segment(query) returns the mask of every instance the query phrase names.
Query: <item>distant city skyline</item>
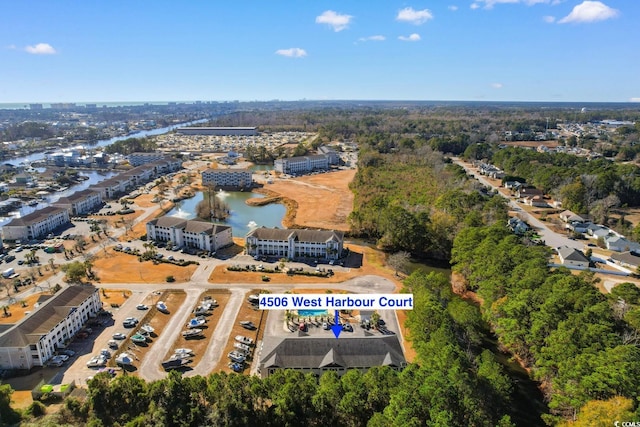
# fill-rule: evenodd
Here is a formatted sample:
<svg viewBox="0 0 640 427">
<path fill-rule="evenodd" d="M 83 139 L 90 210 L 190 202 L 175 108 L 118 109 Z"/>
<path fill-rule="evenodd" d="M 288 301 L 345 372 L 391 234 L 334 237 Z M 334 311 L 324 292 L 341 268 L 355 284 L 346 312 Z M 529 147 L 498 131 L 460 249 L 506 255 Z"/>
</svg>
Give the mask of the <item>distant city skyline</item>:
<svg viewBox="0 0 640 427">
<path fill-rule="evenodd" d="M 409 100 L 536 102 L 640 102 L 640 58 L 635 53 L 635 41 L 640 39 L 640 2 L 620 0 L 465 0 L 441 2 L 402 2 L 375 0 L 367 2 L 260 2 L 234 1 L 178 3 L 160 0 L 150 4 L 117 0 L 79 3 L 66 0 L 53 2 L 26 0 L 4 5 L 0 31 L 0 104 L 55 103 L 59 102 L 96 103 L 228 101 L 367 100 Z"/>
</svg>

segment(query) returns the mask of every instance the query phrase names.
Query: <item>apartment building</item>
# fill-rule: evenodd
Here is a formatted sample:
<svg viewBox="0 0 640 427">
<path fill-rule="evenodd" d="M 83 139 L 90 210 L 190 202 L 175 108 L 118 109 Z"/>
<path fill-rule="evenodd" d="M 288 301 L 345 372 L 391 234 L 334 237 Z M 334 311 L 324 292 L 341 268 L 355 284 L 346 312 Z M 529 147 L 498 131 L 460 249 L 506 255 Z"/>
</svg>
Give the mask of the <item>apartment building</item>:
<svg viewBox="0 0 640 427">
<path fill-rule="evenodd" d="M 245 238 L 245 246 L 247 253 L 253 256 L 272 256 L 296 259 L 306 257 L 334 260 L 341 257 L 343 249 L 344 232 L 328 230 L 284 229 L 262 227 L 250 231 Z"/>
<path fill-rule="evenodd" d="M 279 172 L 289 174 L 302 174 L 314 171 L 315 170 L 325 170 L 329 169 L 331 154 L 320 154 L 315 155 L 276 159 L 274 162 L 274 169 Z"/>
<path fill-rule="evenodd" d="M 43 366 L 53 355 L 57 349 L 62 348 L 78 332 L 83 328 L 87 321 L 101 310 L 102 306 L 97 288 L 90 285 L 75 285 L 64 289 L 55 294 L 38 301 L 38 307 L 31 313 L 16 323 L 9 325 L 0 325 L 0 369 L 30 369 L 36 366 Z"/>
<path fill-rule="evenodd" d="M 252 171 L 248 169 L 212 169 L 210 168 L 202 172 L 202 182 L 204 186 L 211 185 L 215 185 L 216 188 L 220 187 L 225 188 L 250 188 L 252 184 Z"/>
<path fill-rule="evenodd" d="M 198 220 L 187 220 L 175 217 L 166 216 L 154 219 L 146 223 L 147 235 L 148 241 L 169 242 L 183 248 L 193 248 L 210 252 L 215 252 L 219 249 L 233 244 L 232 231 L 231 227 Z"/>
<path fill-rule="evenodd" d="M 92 213 L 100 209 L 103 203 L 102 197 L 100 192 L 92 189 L 86 189 L 74 193 L 66 197 L 59 198 L 52 206 L 63 208 L 69 211 L 70 216 L 75 216 Z"/>
<path fill-rule="evenodd" d="M 7 241 L 18 240 L 28 241 L 45 237 L 60 227 L 70 224 L 70 218 L 69 211 L 65 208 L 53 206 L 49 206 L 42 209 L 37 210 L 23 217 L 13 219 L 6 225 L 2 227 L 3 240 Z"/>
</svg>

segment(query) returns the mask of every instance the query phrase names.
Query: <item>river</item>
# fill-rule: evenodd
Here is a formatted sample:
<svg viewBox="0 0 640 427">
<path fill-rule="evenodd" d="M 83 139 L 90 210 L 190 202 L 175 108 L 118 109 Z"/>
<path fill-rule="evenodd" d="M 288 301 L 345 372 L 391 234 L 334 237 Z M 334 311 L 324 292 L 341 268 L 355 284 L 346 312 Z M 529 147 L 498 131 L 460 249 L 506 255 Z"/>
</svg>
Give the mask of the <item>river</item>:
<svg viewBox="0 0 640 427">
<path fill-rule="evenodd" d="M 126 135 L 114 137 L 109 139 L 98 141 L 94 143 L 89 143 L 81 144 L 92 148 L 105 147 L 114 143 L 115 142 L 131 138 L 142 138 L 150 136 L 160 135 L 171 131 L 179 127 L 187 126 L 195 124 L 207 122 L 210 119 L 201 119 L 197 120 L 173 125 L 166 127 L 141 131 Z M 26 156 L 8 159 L 3 163 L 9 163 L 15 166 L 19 165 L 21 163 L 25 163 L 29 164 L 36 161 L 45 160 L 46 155 L 43 151 Z"/>
</svg>

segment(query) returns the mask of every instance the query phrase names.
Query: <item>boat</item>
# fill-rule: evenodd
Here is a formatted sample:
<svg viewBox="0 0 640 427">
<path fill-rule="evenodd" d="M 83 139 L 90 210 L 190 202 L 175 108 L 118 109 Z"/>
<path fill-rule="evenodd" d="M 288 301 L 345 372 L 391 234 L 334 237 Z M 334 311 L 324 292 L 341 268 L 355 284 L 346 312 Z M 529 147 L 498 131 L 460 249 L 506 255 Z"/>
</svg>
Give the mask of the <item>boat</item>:
<svg viewBox="0 0 640 427">
<path fill-rule="evenodd" d="M 243 344 L 250 345 L 254 344 L 253 343 L 253 340 L 250 338 L 239 335 L 238 334 L 235 338 L 235 340 Z"/>
<path fill-rule="evenodd" d="M 116 357 L 115 361 L 118 365 L 129 366 L 133 364 L 133 357 L 127 353 L 121 353 Z"/>
<path fill-rule="evenodd" d="M 244 363 L 246 360 L 246 356 L 243 354 L 237 351 L 233 351 L 229 353 L 228 352 L 228 357 L 234 362 L 240 363 Z"/>
<path fill-rule="evenodd" d="M 140 329 L 148 334 L 150 334 L 154 332 L 156 330 L 152 326 L 147 323 L 143 325 L 142 325 Z"/>
<path fill-rule="evenodd" d="M 189 355 L 191 354 L 183 353 L 175 353 L 171 355 L 168 360 L 184 359 L 188 359 L 193 356 Z"/>
<path fill-rule="evenodd" d="M 185 354 L 194 355 L 194 351 L 188 348 L 179 348 L 174 351 L 174 354 Z"/>
<path fill-rule="evenodd" d="M 235 372 L 241 372 L 245 369 L 244 368 L 242 363 L 232 362 L 233 363 L 229 363 L 229 367 Z"/>
<path fill-rule="evenodd" d="M 131 341 L 137 344 L 142 344 L 147 342 L 147 338 L 146 336 L 139 333 L 135 333 L 131 338 Z"/>
<path fill-rule="evenodd" d="M 252 324 L 254 323 L 250 321 L 240 321 L 240 325 L 246 329 L 252 330 L 257 329 L 256 325 Z"/>
<path fill-rule="evenodd" d="M 248 345 L 240 343 L 241 342 L 235 342 L 234 344 L 234 348 L 248 353 L 249 351 L 250 353 L 251 349 Z"/>
<path fill-rule="evenodd" d="M 174 358 L 161 362 L 162 367 L 166 370 L 178 369 L 183 368 L 187 366 L 192 363 L 192 359 L 172 359 Z"/>
<path fill-rule="evenodd" d="M 191 319 L 187 325 L 187 328 L 191 329 L 200 327 L 206 323 L 206 320 L 203 318 L 193 318 L 195 319 Z"/>
<path fill-rule="evenodd" d="M 196 329 L 190 329 L 182 332 L 182 336 L 187 339 L 200 337 L 203 336 L 203 330 L 198 328 L 194 328 Z"/>
<path fill-rule="evenodd" d="M 169 311 L 166 305 L 163 301 L 158 301 L 158 303 L 156 305 L 157 310 L 161 312 L 162 313 L 168 314 L 169 312 Z"/>
</svg>

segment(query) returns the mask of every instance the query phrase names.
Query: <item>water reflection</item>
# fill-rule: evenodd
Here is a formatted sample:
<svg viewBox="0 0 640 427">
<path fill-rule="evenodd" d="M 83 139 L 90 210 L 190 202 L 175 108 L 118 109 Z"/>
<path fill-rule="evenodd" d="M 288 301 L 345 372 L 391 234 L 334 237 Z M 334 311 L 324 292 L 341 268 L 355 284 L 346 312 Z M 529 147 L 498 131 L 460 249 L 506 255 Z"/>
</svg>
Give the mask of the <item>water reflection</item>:
<svg viewBox="0 0 640 427">
<path fill-rule="evenodd" d="M 232 226 L 233 235 L 237 237 L 243 237 L 252 229 L 263 226 L 268 227 L 277 227 L 282 228 L 282 220 L 286 212 L 285 206 L 278 204 L 272 204 L 261 206 L 250 206 L 246 204 L 246 200 L 253 198 L 263 198 L 264 196 L 260 194 L 249 192 L 231 192 L 219 191 L 216 195 L 217 198 L 224 201 L 228 206 L 230 210 L 230 215 L 226 221 L 213 221 L 216 223 Z M 178 202 L 174 208 L 167 213 L 167 215 L 186 219 L 192 219 L 196 218 L 196 207 L 198 203 L 204 199 L 204 192 L 197 192 L 193 198 L 188 199 Z"/>
</svg>

